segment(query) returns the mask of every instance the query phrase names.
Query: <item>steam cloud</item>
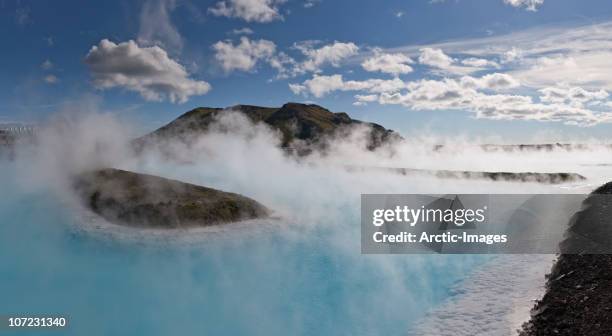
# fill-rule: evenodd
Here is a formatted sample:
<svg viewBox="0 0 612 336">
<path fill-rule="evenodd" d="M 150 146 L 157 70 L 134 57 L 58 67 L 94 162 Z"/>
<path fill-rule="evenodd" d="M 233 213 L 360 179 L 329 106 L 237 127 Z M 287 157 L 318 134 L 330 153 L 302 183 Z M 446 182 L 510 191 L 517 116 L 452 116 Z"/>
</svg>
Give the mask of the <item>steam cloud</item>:
<svg viewBox="0 0 612 336">
<path fill-rule="evenodd" d="M 282 219 L 271 226 L 249 226 L 223 235 L 227 239 L 203 239 L 193 251 L 172 245 L 152 250 L 136 250 L 132 266 L 143 275 L 124 271 L 138 282 L 164 306 L 183 299 L 183 316 L 161 307 L 166 318 L 182 320 L 188 327 L 196 318 L 189 311 L 201 311 L 201 306 L 189 306 L 222 299 L 230 306 L 206 311 L 204 317 L 214 330 L 215 315 L 238 317 L 234 327 L 237 333 L 244 327 L 256 334 L 283 334 L 287 329 L 329 331 L 338 327 L 330 321 L 341 318 L 347 321 L 346 329 L 396 333 L 425 314 L 420 307 L 434 305 L 442 299 L 448 286 L 487 258 L 470 256 L 369 256 L 360 254 L 359 197 L 361 193 L 542 193 L 587 192 L 608 178 L 607 167 L 598 165 L 612 159 L 611 152 L 604 147 L 593 145 L 583 151 L 519 152 L 487 152 L 470 140 L 448 142 L 426 135 L 410 137 L 403 143 L 372 152 L 363 150 L 365 130 L 357 129 L 347 137 L 327 140 L 333 145 L 328 155 L 313 155 L 299 160 L 288 156 L 279 146 L 279 135 L 262 124 L 254 125 L 239 113 L 224 112 L 208 133 L 202 135 L 190 146 L 177 142 L 164 144 L 178 159 L 169 160 L 166 154 L 154 148 L 135 156 L 128 145 L 134 131 L 110 115 L 80 112 L 60 114 L 41 129 L 36 147 L 22 148 L 16 161 L 3 169 L 5 178 L 13 178 L 13 196 L 5 195 L 0 203 L 0 218 L 11 212 L 5 208 L 20 196 L 46 191 L 71 207 L 78 207 L 69 185 L 71 175 L 89 169 L 112 167 L 153 174 L 242 194 L 254 198 L 277 212 Z M 373 167 L 405 167 L 427 169 L 490 171 L 529 171 L 549 172 L 565 171 L 581 173 L 589 178 L 585 184 L 554 186 L 531 183 L 494 182 L 485 180 L 438 179 L 432 176 L 404 176 L 381 170 L 346 171 L 350 165 Z M 67 258 L 66 251 L 56 246 L 62 241 L 59 235 L 50 235 L 36 250 L 60 264 Z M 256 313 L 263 307 L 279 314 L 286 305 L 293 305 L 292 315 L 281 318 Z M 123 248 L 102 260 L 114 265 L 125 258 Z M 330 290 L 335 306 L 322 303 L 314 310 L 311 299 L 324 300 Z M 39 226 L 24 226 L 20 230 L 52 230 L 42 220 Z M 431 151 L 439 143 L 446 144 L 443 150 Z M 69 273 L 73 265 L 56 266 Z M 166 266 L 175 272 L 158 271 Z M 3 249 L 17 248 L 12 242 Z M 92 288 L 80 287 L 84 294 Z M 85 262 L 80 268 L 90 270 Z M 118 314 L 111 319 L 122 320 Z M 91 252 L 91 258 L 101 258 Z M 296 286 L 306 288 L 301 293 Z"/>
</svg>

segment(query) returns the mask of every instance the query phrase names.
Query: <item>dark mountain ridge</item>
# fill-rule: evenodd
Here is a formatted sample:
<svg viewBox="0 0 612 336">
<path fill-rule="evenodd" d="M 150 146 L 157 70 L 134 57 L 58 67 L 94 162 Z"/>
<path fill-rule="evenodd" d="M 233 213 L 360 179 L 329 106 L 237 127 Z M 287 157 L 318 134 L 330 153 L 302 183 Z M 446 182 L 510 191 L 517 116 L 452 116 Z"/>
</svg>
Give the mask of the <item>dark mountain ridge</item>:
<svg viewBox="0 0 612 336">
<path fill-rule="evenodd" d="M 396 141 L 403 139 L 399 134 L 380 125 L 353 119 L 346 113 L 342 112 L 334 113 L 320 106 L 312 104 L 288 103 L 280 107 L 266 107 L 247 105 L 238 105 L 227 108 L 218 108 L 200 107 L 187 112 L 168 124 L 136 140 L 137 147 L 144 146 L 166 140 L 180 140 L 188 143 L 193 137 L 206 132 L 221 113 L 226 113 L 233 111 L 241 113 L 254 123 L 265 123 L 272 129 L 278 132 L 281 140 L 281 146 L 288 151 L 303 155 L 308 154 L 315 149 L 325 150 L 328 144 L 324 141 L 330 137 L 340 137 L 348 135 L 356 125 L 369 127 L 366 145 L 367 150 L 373 150 L 388 142 Z"/>
</svg>

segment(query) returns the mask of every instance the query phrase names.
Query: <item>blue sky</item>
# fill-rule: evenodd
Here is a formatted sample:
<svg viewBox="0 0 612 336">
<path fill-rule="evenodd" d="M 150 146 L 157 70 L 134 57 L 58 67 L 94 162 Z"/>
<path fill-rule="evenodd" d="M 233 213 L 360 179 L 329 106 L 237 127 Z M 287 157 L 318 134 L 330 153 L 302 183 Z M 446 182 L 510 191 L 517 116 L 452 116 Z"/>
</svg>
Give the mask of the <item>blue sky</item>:
<svg viewBox="0 0 612 336">
<path fill-rule="evenodd" d="M 612 5 L 609 1 L 529 0 L 364 1 L 324 0 L 228 0 L 200 1 L 174 0 L 112 1 L 4 1 L 0 1 L 0 39 L 3 44 L 0 84 L 0 122 L 37 122 L 65 109 L 93 109 L 110 112 L 137 123 L 142 132 L 156 127 L 197 106 L 228 106 L 240 103 L 275 107 L 289 101 L 313 102 L 335 111 L 347 111 L 352 117 L 380 123 L 408 135 L 438 134 L 480 137 L 498 142 L 547 140 L 552 141 L 591 137 L 607 139 L 612 127 L 612 39 Z"/>
</svg>

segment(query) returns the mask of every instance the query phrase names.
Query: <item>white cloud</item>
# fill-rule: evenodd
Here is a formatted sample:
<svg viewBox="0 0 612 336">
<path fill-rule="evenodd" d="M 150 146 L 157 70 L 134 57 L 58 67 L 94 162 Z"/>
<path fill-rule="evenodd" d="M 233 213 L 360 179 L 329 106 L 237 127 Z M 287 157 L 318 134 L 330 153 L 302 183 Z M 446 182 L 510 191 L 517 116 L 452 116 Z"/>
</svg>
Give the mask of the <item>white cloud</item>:
<svg viewBox="0 0 612 336">
<path fill-rule="evenodd" d="M 328 76 L 315 74 L 312 79 L 307 80 L 300 84 L 289 84 L 291 91 L 295 94 L 312 95 L 319 98 L 333 91 L 359 91 L 363 90 L 374 93 L 391 92 L 396 92 L 405 87 L 405 83 L 401 80 L 397 78 L 389 80 L 375 79 L 370 79 L 363 81 L 344 81 L 343 76 L 338 74 Z"/>
<path fill-rule="evenodd" d="M 584 103 L 603 100 L 609 97 L 609 93 L 602 89 L 595 91 L 590 91 L 580 87 L 549 87 L 538 90 L 541 94 L 540 99 L 542 102 L 553 103 L 566 103 L 575 106 L 582 106 Z"/>
<path fill-rule="evenodd" d="M 321 97 L 330 92 L 339 90 L 343 90 L 344 84 L 343 80 L 341 75 L 323 76 L 316 75 L 311 79 L 307 80 L 301 84 L 289 84 L 291 91 L 295 94 L 311 94 L 316 97 Z"/>
<path fill-rule="evenodd" d="M 278 72 L 277 79 L 282 79 L 291 77 L 295 75 L 294 70 L 297 66 L 297 62 L 292 58 L 283 52 L 280 52 L 268 59 L 268 64 Z"/>
<path fill-rule="evenodd" d="M 215 52 L 215 58 L 226 72 L 230 72 L 234 70 L 247 71 L 252 71 L 260 60 L 270 60 L 275 53 L 276 49 L 275 43 L 264 39 L 256 40 L 251 40 L 244 36 L 240 38 L 240 43 L 235 45 L 230 41 L 220 41 L 211 46 Z"/>
<path fill-rule="evenodd" d="M 143 5 L 140 15 L 140 27 L 138 35 L 138 43 L 145 46 L 158 45 L 166 49 L 181 50 L 183 46 L 183 40 L 181 35 L 171 21 L 170 16 L 171 12 L 176 8 L 176 0 L 146 0 Z"/>
<path fill-rule="evenodd" d="M 513 75 L 529 85 L 536 87 L 542 87 L 553 86 L 563 83 L 590 88 L 604 88 L 610 90 L 612 89 L 612 63 L 609 61 L 612 57 L 612 50 L 604 50 L 606 51 L 573 52 L 563 55 L 548 56 L 533 58 L 523 62 L 522 67 L 512 71 Z"/>
<path fill-rule="evenodd" d="M 460 83 L 465 87 L 481 89 L 500 90 L 515 88 L 520 86 L 520 83 L 510 75 L 501 73 L 491 73 L 483 76 L 479 78 L 475 78 L 470 76 L 465 76 L 461 78 Z"/>
<path fill-rule="evenodd" d="M 543 4 L 545 0 L 503 0 L 504 3 L 510 5 L 514 7 L 524 7 L 529 11 L 537 11 L 537 7 Z M 446 1 L 444 0 L 430 0 L 429 3 L 432 4 L 443 3 Z"/>
<path fill-rule="evenodd" d="M 498 59 L 508 73 L 519 80 L 523 85 L 537 89 L 556 86 L 562 83 L 572 86 L 578 86 L 592 90 L 604 89 L 608 91 L 612 90 L 612 57 L 612 35 L 608 32 L 612 31 L 612 20 L 595 24 L 544 26 L 529 29 L 508 34 L 458 40 L 421 46 L 407 46 L 384 50 L 387 52 L 401 52 L 412 57 L 418 57 L 422 48 L 440 49 L 449 54 L 475 58 Z M 453 73 L 460 73 L 453 68 Z"/>
<path fill-rule="evenodd" d="M 257 22 L 264 23 L 283 19 L 282 15 L 280 15 L 278 6 L 286 1 L 284 0 L 224 0 L 218 2 L 215 6 L 208 9 L 209 12 L 216 16 L 221 16 L 233 18 L 239 18 L 249 22 Z"/>
<path fill-rule="evenodd" d="M 503 94 L 487 94 L 472 88 L 462 86 L 460 82 L 450 79 L 438 80 L 422 80 L 409 83 L 407 92 L 402 93 L 398 92 L 392 93 L 382 93 L 379 97 L 379 104 L 399 104 L 415 110 L 453 110 L 472 111 L 477 118 L 500 120 L 525 120 L 561 122 L 572 125 L 589 126 L 599 123 L 612 121 L 612 112 L 597 112 L 579 107 L 565 104 L 548 104 L 540 102 L 534 102 L 530 96 Z"/>
<path fill-rule="evenodd" d="M 272 42 L 268 41 L 268 48 L 262 48 L 266 51 L 257 57 L 252 53 L 239 50 L 249 48 L 239 48 L 231 46 L 231 42 L 219 42 L 213 47 L 216 49 L 227 49 L 225 58 L 239 58 L 246 65 L 242 68 L 246 68 L 250 69 L 254 62 L 260 59 L 264 60 L 273 68 L 277 71 L 276 79 L 284 79 L 293 77 L 304 74 L 309 72 L 320 73 L 323 67 L 327 65 L 334 67 L 339 67 L 348 58 L 358 54 L 359 47 L 351 42 L 340 42 L 336 41 L 330 44 L 322 45 L 320 41 L 309 40 L 295 43 L 291 49 L 298 50 L 303 56 L 302 60 L 298 61 L 284 52 L 276 52 L 275 46 Z"/>
<path fill-rule="evenodd" d="M 316 75 L 300 84 L 290 84 L 290 88 L 295 94 L 312 95 L 318 98 L 335 91 L 355 91 L 367 93 L 355 95 L 355 105 L 362 105 L 376 101 L 381 104 L 395 104 L 418 110 L 450 110 L 471 111 L 476 118 L 502 120 L 528 120 L 561 122 L 572 125 L 589 126 L 599 123 L 612 121 L 612 112 L 591 110 L 570 101 L 590 102 L 596 100 L 601 106 L 606 106 L 606 102 L 600 100 L 607 98 L 607 92 L 594 92 L 577 89 L 567 89 L 568 100 L 560 100 L 542 99 L 536 102 L 531 96 L 512 94 L 489 93 L 489 91 L 506 90 L 520 86 L 519 82 L 507 74 L 494 73 L 478 77 L 464 76 L 459 79 L 445 78 L 438 80 L 424 79 L 406 82 L 396 78 L 392 80 L 370 79 L 359 81 L 345 81 L 341 75 L 322 76 Z M 541 93 L 546 96 L 547 91 Z"/>
<path fill-rule="evenodd" d="M 353 103 L 353 105 L 358 106 L 364 106 L 371 102 L 376 102 L 378 99 L 378 95 L 374 94 L 370 94 L 372 95 L 356 95 L 353 97 L 357 100 Z"/>
<path fill-rule="evenodd" d="M 304 58 L 299 62 L 284 52 L 277 52 L 274 42 L 263 39 L 257 40 L 251 40 L 245 36 L 241 36 L 239 44 L 233 44 L 232 40 L 219 41 L 212 46 L 217 61 L 226 72 L 235 70 L 252 71 L 260 61 L 266 63 L 277 71 L 276 79 L 285 79 L 309 72 L 319 73 L 326 64 L 338 68 L 345 59 L 356 54 L 359 48 L 353 43 L 336 42 L 318 47 L 319 41 L 306 41 L 294 44 L 293 48 L 301 52 Z"/>
<path fill-rule="evenodd" d="M 440 49 L 426 47 L 419 50 L 421 53 L 419 57 L 419 62 L 422 64 L 442 69 L 447 69 L 456 61 L 447 55 Z"/>
<path fill-rule="evenodd" d="M 401 19 L 405 14 L 405 12 L 403 11 L 397 11 L 394 15 L 397 17 L 395 18 Z"/>
<path fill-rule="evenodd" d="M 499 68 L 499 64 L 493 61 L 487 60 L 488 59 L 470 57 L 462 60 L 461 61 L 462 64 L 467 66 L 481 68 Z"/>
<path fill-rule="evenodd" d="M 312 79 L 306 80 L 300 84 L 290 84 L 291 90 L 296 94 L 312 95 L 319 98 L 333 91 L 361 91 L 378 94 L 385 93 L 394 93 L 406 89 L 413 92 L 418 96 L 426 91 L 428 100 L 434 100 L 439 97 L 459 96 L 453 92 L 465 92 L 468 90 L 491 90 L 495 91 L 511 89 L 520 86 L 520 83 L 511 76 L 507 74 L 497 73 L 493 73 L 478 77 L 464 76 L 459 79 L 446 78 L 442 80 L 422 80 L 406 82 L 398 78 L 388 80 L 380 79 L 353 80 L 345 81 L 342 75 L 337 74 L 333 75 L 314 75 Z M 369 102 L 373 101 L 372 95 L 367 95 Z M 366 97 L 366 95 L 356 95 L 360 97 Z"/>
<path fill-rule="evenodd" d="M 521 50 L 516 48 L 517 47 L 513 47 L 513 48 L 503 53 L 500 57 L 502 63 L 510 63 L 519 60 L 522 56 L 522 52 Z"/>
<path fill-rule="evenodd" d="M 348 43 L 335 41 L 331 44 L 326 45 L 319 48 L 314 48 L 311 43 L 296 44 L 295 48 L 301 51 L 306 56 L 306 60 L 301 63 L 297 72 L 319 72 L 322 66 L 326 64 L 330 64 L 335 67 L 338 67 L 342 61 L 351 56 L 356 55 L 359 49 L 358 46 L 351 42 Z"/>
<path fill-rule="evenodd" d="M 60 80 L 54 75 L 51 74 L 44 77 L 44 81 L 49 84 L 54 84 L 58 82 Z"/>
<path fill-rule="evenodd" d="M 367 59 L 361 64 L 364 69 L 371 72 L 379 71 L 384 73 L 388 73 L 396 76 L 400 74 L 405 74 L 413 71 L 412 67 L 409 65 L 414 63 L 411 58 L 401 53 L 389 54 L 376 52 L 374 56 Z"/>
<path fill-rule="evenodd" d="M 524 7 L 526 10 L 531 11 L 537 11 L 537 7 L 543 4 L 545 0 L 504 0 L 504 4 L 505 3 L 514 7 Z"/>
<path fill-rule="evenodd" d="M 236 29 L 232 29 L 231 34 L 238 35 L 250 35 L 254 33 L 255 32 L 251 29 L 247 27 L 243 27 L 245 28 Z"/>
<path fill-rule="evenodd" d="M 169 57 L 165 50 L 157 46 L 149 47 L 141 47 L 134 41 L 129 41 L 116 44 L 104 38 L 98 45 L 91 48 L 84 60 L 90 71 L 95 86 L 100 89 L 106 89 L 118 87 L 137 92 L 146 100 L 155 101 L 161 101 L 167 99 L 172 102 L 182 103 L 187 101 L 190 96 L 204 94 L 210 90 L 210 85 L 206 82 L 191 79 L 183 66 Z"/>
<path fill-rule="evenodd" d="M 497 64 L 486 59 L 470 57 L 465 59 L 461 62 L 457 59 L 453 58 L 446 54 L 443 50 L 439 48 L 424 47 L 419 49 L 419 54 L 418 59 L 421 64 L 431 67 L 431 72 L 440 75 L 466 75 L 478 71 L 484 70 L 486 66 L 495 67 Z"/>
</svg>

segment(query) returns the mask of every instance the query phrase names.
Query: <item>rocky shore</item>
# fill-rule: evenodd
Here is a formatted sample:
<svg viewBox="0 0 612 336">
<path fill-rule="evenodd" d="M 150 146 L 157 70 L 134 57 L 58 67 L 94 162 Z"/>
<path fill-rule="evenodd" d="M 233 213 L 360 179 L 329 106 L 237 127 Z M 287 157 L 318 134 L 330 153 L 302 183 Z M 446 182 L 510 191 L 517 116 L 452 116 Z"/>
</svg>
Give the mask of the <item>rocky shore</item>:
<svg viewBox="0 0 612 336">
<path fill-rule="evenodd" d="M 532 319 L 525 324 L 520 332 L 520 336 L 559 335 L 590 335 L 595 336 L 612 335 L 612 256 L 609 251 L 612 240 L 610 220 L 612 216 L 612 204 L 608 202 L 612 189 L 612 183 L 608 183 L 594 191 L 584 202 L 584 208 L 572 219 L 566 238 L 561 244 L 561 254 L 547 278 L 547 290 L 542 299 L 538 301 L 532 311 Z"/>
</svg>

